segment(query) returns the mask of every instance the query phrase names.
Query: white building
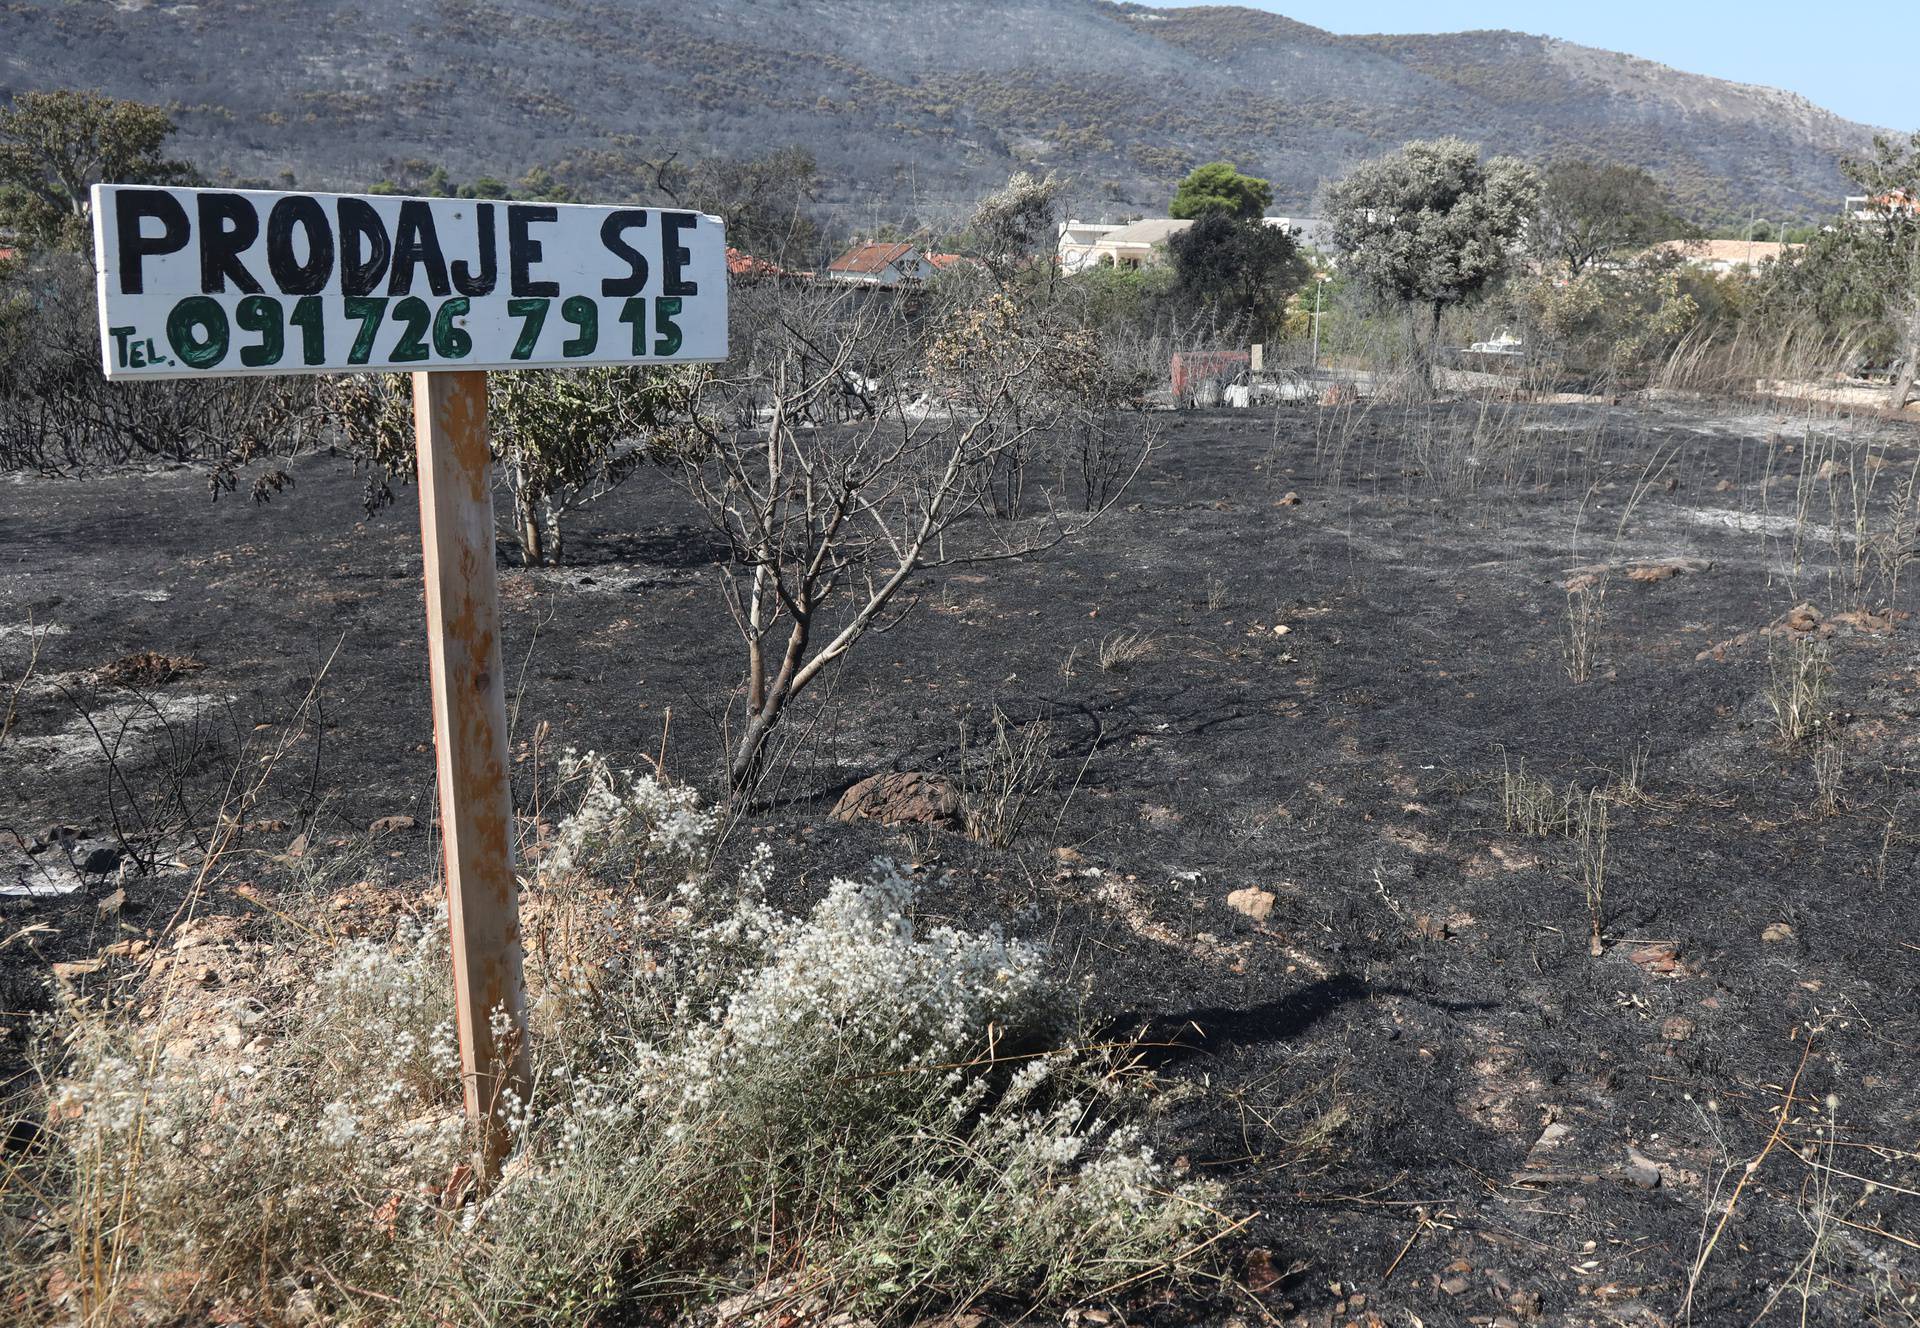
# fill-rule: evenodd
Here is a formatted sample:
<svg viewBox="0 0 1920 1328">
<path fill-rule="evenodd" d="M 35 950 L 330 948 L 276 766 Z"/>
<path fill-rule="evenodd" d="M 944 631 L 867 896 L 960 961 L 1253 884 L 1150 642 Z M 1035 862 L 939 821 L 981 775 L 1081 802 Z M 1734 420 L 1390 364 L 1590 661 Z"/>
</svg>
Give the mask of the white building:
<svg viewBox="0 0 1920 1328">
<path fill-rule="evenodd" d="M 937 265 L 910 242 L 868 242 L 855 245 L 827 266 L 826 277 L 833 281 L 886 288 L 923 284 L 938 271 Z"/>
<path fill-rule="evenodd" d="M 1122 224 L 1070 221 L 1060 224 L 1057 245 L 1057 260 L 1062 270 L 1070 274 L 1103 265 L 1137 269 L 1167 262 L 1166 246 L 1172 237 L 1192 227 L 1193 221 L 1167 218 L 1150 218 Z M 1301 243 L 1312 243 L 1312 234 L 1321 224 L 1312 218 L 1264 217 L 1264 224 L 1299 232 Z"/>
</svg>

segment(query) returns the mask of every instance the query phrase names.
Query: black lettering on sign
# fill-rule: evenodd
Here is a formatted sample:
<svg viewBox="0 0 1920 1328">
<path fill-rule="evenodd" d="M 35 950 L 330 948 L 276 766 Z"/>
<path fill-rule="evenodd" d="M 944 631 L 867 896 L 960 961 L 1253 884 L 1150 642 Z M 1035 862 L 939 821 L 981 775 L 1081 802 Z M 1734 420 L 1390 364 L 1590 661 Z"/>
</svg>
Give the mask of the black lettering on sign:
<svg viewBox="0 0 1920 1328">
<path fill-rule="evenodd" d="M 698 283 L 683 279 L 683 268 L 691 259 L 690 251 L 680 243 L 681 232 L 698 227 L 699 218 L 696 214 L 684 212 L 663 212 L 662 217 L 662 254 L 664 269 L 663 294 L 667 296 L 692 296 L 698 294 Z"/>
<path fill-rule="evenodd" d="M 383 221 L 371 205 L 357 198 L 342 197 L 338 206 L 341 280 L 342 294 L 350 298 L 371 295 L 379 286 L 386 272 L 391 254 L 391 241 Z"/>
<path fill-rule="evenodd" d="M 317 200 L 306 196 L 295 195 L 280 198 L 270 211 L 267 227 L 267 249 L 269 268 L 275 284 L 284 294 L 307 295 L 323 290 L 332 274 L 335 255 L 333 232 L 324 210 Z M 303 263 L 294 256 L 293 235 L 297 227 L 304 233 L 307 257 Z"/>
<path fill-rule="evenodd" d="M 452 286 L 465 296 L 483 296 L 492 292 L 497 283 L 497 266 L 495 212 L 493 203 L 475 203 L 480 270 L 477 278 L 465 260 L 457 260 L 451 265 Z"/>
<path fill-rule="evenodd" d="M 559 283 L 552 281 L 534 281 L 531 277 L 531 267 L 543 259 L 543 243 L 529 236 L 529 226 L 538 223 L 551 223 L 557 220 L 557 210 L 554 206 L 508 204 L 508 244 L 512 295 L 519 297 L 554 297 L 559 295 Z"/>
<path fill-rule="evenodd" d="M 260 294 L 262 287 L 240 261 L 240 254 L 257 240 L 261 226 L 250 200 L 238 194 L 222 192 L 204 192 L 198 195 L 198 222 L 202 293 L 225 293 L 229 279 L 240 291 Z"/>
<path fill-rule="evenodd" d="M 645 257 L 625 241 L 624 232 L 629 229 L 642 228 L 648 225 L 648 213 L 640 210 L 621 210 L 610 213 L 603 221 L 600 231 L 602 243 L 611 254 L 628 264 L 629 274 L 623 277 L 603 279 L 602 295 L 612 297 L 628 297 L 640 294 L 646 285 L 649 269 Z"/>
<path fill-rule="evenodd" d="M 185 249 L 190 237 L 191 227 L 185 210 L 176 198 L 164 190 L 122 189 L 115 193 L 115 205 L 120 289 L 127 294 L 144 293 L 143 261 L 145 256 L 173 253 Z M 150 237 L 143 232 L 142 221 L 151 219 L 161 223 L 161 233 Z"/>
<path fill-rule="evenodd" d="M 446 263 L 440 246 L 430 205 L 422 199 L 402 201 L 395 233 L 392 266 L 388 290 L 390 295 L 400 296 L 410 293 L 415 265 L 425 267 L 429 290 L 434 296 L 446 296 L 450 290 Z"/>
</svg>

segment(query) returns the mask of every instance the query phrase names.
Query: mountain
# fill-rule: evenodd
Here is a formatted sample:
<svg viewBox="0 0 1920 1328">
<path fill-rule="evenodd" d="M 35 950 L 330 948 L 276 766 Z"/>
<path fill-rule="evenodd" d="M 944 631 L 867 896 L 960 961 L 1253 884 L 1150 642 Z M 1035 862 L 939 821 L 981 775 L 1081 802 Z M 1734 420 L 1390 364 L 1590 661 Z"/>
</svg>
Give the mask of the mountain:
<svg viewBox="0 0 1920 1328">
<path fill-rule="evenodd" d="M 1353 163 L 1414 137 L 1455 134 L 1534 159 L 1577 153 L 1638 164 L 1658 175 L 1699 220 L 1816 217 L 1834 212 L 1846 187 L 1836 161 L 1866 145 L 1872 132 L 1788 93 L 1693 75 L 1633 57 L 1507 31 L 1415 36 L 1339 36 L 1263 11 L 1224 6 L 1167 10 L 1099 0 L 351 0 L 0 0 L 0 91 L 85 86 L 176 107 L 180 151 L 206 169 L 257 182 L 352 187 L 442 164 L 457 178 L 514 177 L 536 164 L 600 197 L 645 193 L 660 155 L 749 157 L 792 143 L 811 148 L 821 164 L 827 204 L 848 220 L 944 219 L 1017 167 L 1057 169 L 1074 177 L 1073 210 L 1086 218 L 1159 211 L 1186 168 L 1219 157 L 1274 180 L 1276 212 L 1309 212 L 1318 187 Z"/>
</svg>

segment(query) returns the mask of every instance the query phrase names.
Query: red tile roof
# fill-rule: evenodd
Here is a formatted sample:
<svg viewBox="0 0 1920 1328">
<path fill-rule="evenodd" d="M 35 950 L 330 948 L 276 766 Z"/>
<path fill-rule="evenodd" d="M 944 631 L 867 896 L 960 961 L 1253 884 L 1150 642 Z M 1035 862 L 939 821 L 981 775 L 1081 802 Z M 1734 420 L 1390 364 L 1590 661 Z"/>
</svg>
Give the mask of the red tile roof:
<svg viewBox="0 0 1920 1328">
<path fill-rule="evenodd" d="M 914 250 L 914 246 L 908 242 L 885 243 L 871 242 L 857 245 L 830 263 L 829 271 L 862 274 L 877 274 Z"/>
<path fill-rule="evenodd" d="M 726 249 L 727 268 L 730 277 L 775 277 L 787 275 L 784 269 L 769 261 L 760 259 L 730 246 Z"/>
</svg>

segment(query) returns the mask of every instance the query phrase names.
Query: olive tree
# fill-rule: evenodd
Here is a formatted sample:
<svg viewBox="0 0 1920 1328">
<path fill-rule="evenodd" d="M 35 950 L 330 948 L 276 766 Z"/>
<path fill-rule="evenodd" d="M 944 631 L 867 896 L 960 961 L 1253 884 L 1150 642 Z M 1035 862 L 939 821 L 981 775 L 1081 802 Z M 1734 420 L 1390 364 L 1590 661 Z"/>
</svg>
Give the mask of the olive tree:
<svg viewBox="0 0 1920 1328">
<path fill-rule="evenodd" d="M 1528 165 L 1510 156 L 1482 160 L 1479 147 L 1455 138 L 1410 142 L 1397 152 L 1359 165 L 1328 189 L 1324 210 L 1334 247 L 1342 254 L 1343 267 L 1380 298 L 1405 307 L 1409 348 L 1418 381 L 1429 390 L 1441 318 L 1446 309 L 1485 292 L 1508 270 L 1516 247 L 1540 199 L 1539 179 Z M 1423 310 L 1431 319 L 1423 338 L 1420 325 Z"/>
<path fill-rule="evenodd" d="M 1862 341 L 1894 364 L 1887 407 L 1899 411 L 1912 396 L 1920 363 L 1920 131 L 1903 140 L 1890 136 L 1877 136 L 1871 156 L 1845 162 L 1842 169 L 1868 196 L 1864 214 L 1818 236 L 1781 275 L 1785 286 L 1801 295 L 1804 308 L 1826 324 L 1849 322 L 1860 327 Z"/>
<path fill-rule="evenodd" d="M 493 458 L 500 466 L 511 501 L 511 526 L 525 565 L 558 565 L 564 557 L 563 516 L 602 496 L 645 463 L 665 458 L 679 437 L 668 421 L 669 373 L 619 365 L 570 370 L 525 370 L 489 376 L 488 429 Z M 295 400 L 276 424 L 285 429 L 316 418 L 369 473 L 366 502 L 369 513 L 393 499 L 392 481 L 414 479 L 416 468 L 410 385 L 405 374 L 334 376 L 315 380 L 313 395 Z"/>
<path fill-rule="evenodd" d="M 1254 340 L 1271 339 L 1284 319 L 1289 297 L 1305 283 L 1310 270 L 1290 229 L 1221 212 L 1207 212 L 1184 232 L 1173 235 L 1168 243 L 1179 292 L 1195 308 L 1204 312 L 1215 326 L 1232 326 Z"/>
<path fill-rule="evenodd" d="M 1025 171 L 1014 174 L 1005 186 L 981 199 L 974 209 L 966 234 L 972 251 L 1000 281 L 1008 280 L 1019 268 L 1033 263 L 1051 248 L 1062 183 L 1053 172 L 1039 178 Z"/>
<path fill-rule="evenodd" d="M 1578 279 L 1587 268 L 1609 256 L 1681 234 L 1687 228 L 1674 214 L 1667 190 L 1643 168 L 1586 159 L 1567 159 L 1550 164 L 1543 173 L 1540 208 L 1528 235 L 1529 246 L 1544 260 L 1562 267 L 1570 280 Z"/>
<path fill-rule="evenodd" d="M 0 224 L 32 245 L 76 249 L 84 247 L 91 186 L 96 183 L 175 183 L 191 178 L 191 168 L 163 156 L 163 148 L 175 129 L 165 109 L 83 90 L 17 93 L 10 105 L 0 108 Z"/>
</svg>

